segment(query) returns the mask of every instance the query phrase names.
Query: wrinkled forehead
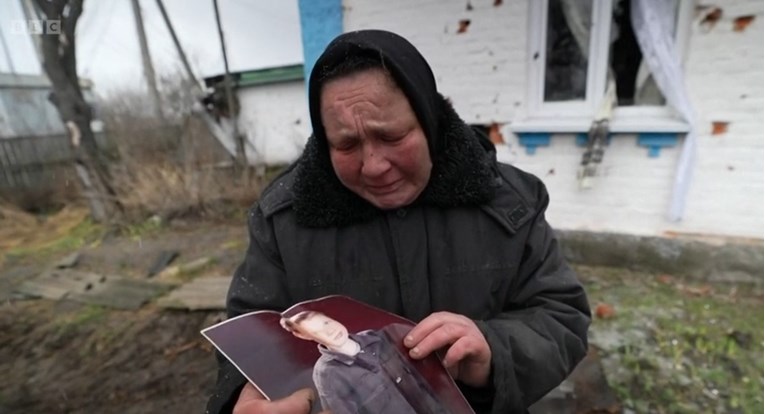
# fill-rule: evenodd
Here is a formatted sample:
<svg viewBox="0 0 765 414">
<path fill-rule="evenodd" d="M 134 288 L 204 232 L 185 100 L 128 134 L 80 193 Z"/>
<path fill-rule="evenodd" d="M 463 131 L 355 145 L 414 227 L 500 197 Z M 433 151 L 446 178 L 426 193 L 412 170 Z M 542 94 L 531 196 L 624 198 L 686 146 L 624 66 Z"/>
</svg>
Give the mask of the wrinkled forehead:
<svg viewBox="0 0 765 414">
<path fill-rule="evenodd" d="M 323 116 L 327 108 L 335 106 L 346 100 L 350 102 L 356 102 L 362 90 L 369 94 L 368 96 L 375 99 L 378 104 L 389 105 L 391 98 L 402 99 L 410 102 L 406 96 L 387 72 L 382 69 L 374 68 L 348 74 L 332 80 L 322 85 L 320 104 Z"/>
<path fill-rule="evenodd" d="M 321 83 L 319 93 L 320 99 L 323 99 L 328 88 L 333 88 L 340 84 L 347 84 L 354 79 L 365 78 L 373 78 L 375 82 L 378 82 L 386 87 L 403 93 L 403 91 L 398 84 L 390 72 L 382 66 L 370 66 L 364 67 L 356 68 L 341 72 L 328 78 Z"/>
</svg>

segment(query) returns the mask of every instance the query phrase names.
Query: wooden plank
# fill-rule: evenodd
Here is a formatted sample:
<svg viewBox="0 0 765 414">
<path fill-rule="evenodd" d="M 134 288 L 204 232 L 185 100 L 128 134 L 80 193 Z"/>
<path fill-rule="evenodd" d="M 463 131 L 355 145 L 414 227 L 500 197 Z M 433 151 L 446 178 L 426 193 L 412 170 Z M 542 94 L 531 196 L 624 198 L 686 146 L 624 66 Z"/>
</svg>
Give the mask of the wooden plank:
<svg viewBox="0 0 765 414">
<path fill-rule="evenodd" d="M 7 150 L 8 145 L 7 140 L 0 139 L 0 166 L 2 166 L 3 175 L 5 179 L 5 184 L 4 182 L 3 187 L 10 187 L 14 186 L 15 182 L 11 170 L 11 164 L 7 154 L 8 148 Z"/>
<path fill-rule="evenodd" d="M 8 144 L 6 139 L 0 139 L 0 167 L 3 167 L 3 169 L 10 166 L 9 160 L 7 159 L 6 154 L 6 147 Z"/>
<path fill-rule="evenodd" d="M 66 269 L 62 270 L 54 270 L 46 272 L 31 280 L 24 282 L 21 286 L 17 288 L 17 291 L 28 296 L 39 297 L 56 300 L 62 299 L 75 292 L 84 292 L 90 289 L 95 285 L 102 282 L 103 276 L 96 274 L 76 271 Z"/>
<path fill-rule="evenodd" d="M 34 279 L 23 283 L 16 291 L 25 295 L 56 300 L 66 299 L 113 308 L 124 309 L 136 309 L 168 290 L 170 286 L 158 283 L 114 276 L 108 276 L 68 269 L 58 269 L 46 272 Z"/>
<path fill-rule="evenodd" d="M 176 289 L 158 300 L 157 304 L 161 307 L 175 309 L 200 310 L 220 310 L 225 309 L 226 298 L 229 286 L 231 282 L 231 277 L 199 277 L 184 285 Z"/>
<path fill-rule="evenodd" d="M 34 146 L 30 139 L 23 139 L 18 141 L 18 157 L 17 162 L 21 165 L 25 166 L 30 164 L 35 163 L 34 155 L 32 151 Z"/>
<path fill-rule="evenodd" d="M 15 146 L 12 140 L 10 141 L 6 141 L 10 144 L 6 147 L 6 158 L 7 156 L 9 166 L 15 166 L 19 165 L 15 155 Z"/>
<path fill-rule="evenodd" d="M 17 292 L 17 288 L 26 281 L 37 276 L 40 272 L 40 267 L 33 265 L 9 269 L 0 274 L 0 302 L 5 302 L 9 300 L 22 298 L 26 296 Z"/>
<path fill-rule="evenodd" d="M 38 145 L 43 144 L 43 142 L 39 140 L 28 140 L 29 148 L 28 147 L 29 153 L 27 154 L 30 158 L 29 157 L 30 164 L 43 164 L 46 160 L 42 158 L 40 153 L 38 150 Z"/>
<path fill-rule="evenodd" d="M 73 294 L 68 298 L 76 301 L 119 309 L 133 310 L 139 308 L 164 292 L 170 288 L 170 286 L 146 281 L 114 277 L 106 279 L 104 283 L 95 286 L 90 290 Z"/>
</svg>

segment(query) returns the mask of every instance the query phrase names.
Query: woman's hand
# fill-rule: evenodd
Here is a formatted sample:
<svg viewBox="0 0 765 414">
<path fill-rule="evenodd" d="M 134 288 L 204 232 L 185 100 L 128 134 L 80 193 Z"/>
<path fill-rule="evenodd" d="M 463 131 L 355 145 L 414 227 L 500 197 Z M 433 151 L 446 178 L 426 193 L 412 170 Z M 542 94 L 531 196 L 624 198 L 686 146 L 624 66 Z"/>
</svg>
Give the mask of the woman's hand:
<svg viewBox="0 0 765 414">
<path fill-rule="evenodd" d="M 409 355 L 415 359 L 421 359 L 440 349 L 448 347 L 443 362 L 452 377 L 472 387 L 483 387 L 489 383 L 491 368 L 491 350 L 483 334 L 472 320 L 464 316 L 448 312 L 437 312 L 428 316 L 413 328 L 404 340 L 404 345 L 410 349 Z"/>
</svg>

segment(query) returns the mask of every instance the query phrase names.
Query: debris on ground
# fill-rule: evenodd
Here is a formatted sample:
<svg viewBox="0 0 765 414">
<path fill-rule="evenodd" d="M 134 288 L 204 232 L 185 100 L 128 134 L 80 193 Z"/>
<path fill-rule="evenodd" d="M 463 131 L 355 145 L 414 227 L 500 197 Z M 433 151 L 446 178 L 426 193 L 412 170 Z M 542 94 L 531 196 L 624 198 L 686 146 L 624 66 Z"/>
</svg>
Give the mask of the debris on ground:
<svg viewBox="0 0 765 414">
<path fill-rule="evenodd" d="M 106 238 L 107 231 L 92 224 L 74 209 L 46 220 L 55 230 L 46 234 L 27 234 L 4 227 L 10 216 L 20 213 L 0 210 L 0 413 L 24 412 L 94 413 L 201 412 L 215 381 L 216 371 L 213 349 L 200 336 L 199 331 L 221 320 L 231 276 L 243 257 L 248 242 L 244 217 L 231 223 L 194 221 L 184 225 L 139 226 Z M 558 413 L 758 413 L 763 404 L 762 286 L 738 282 L 705 282 L 687 279 L 673 274 L 651 274 L 604 267 L 575 266 L 588 292 L 594 315 L 590 335 L 590 353 L 573 375 L 548 397 L 573 411 L 551 411 Z M 147 280 L 147 270 L 169 251 L 176 251 L 189 262 L 170 266 Z M 29 223 L 27 233 L 40 233 L 38 218 L 18 215 L 18 221 Z M 65 255 L 79 253 L 72 265 L 60 269 L 53 265 L 71 257 Z M 2 238 L 13 233 L 12 242 Z"/>
<path fill-rule="evenodd" d="M 147 277 L 152 277 L 159 273 L 163 270 L 170 264 L 179 256 L 179 252 L 175 250 L 163 250 L 158 253 L 157 258 L 149 269 L 147 273 Z"/>
<path fill-rule="evenodd" d="M 164 308 L 174 309 L 201 310 L 218 310 L 225 309 L 225 304 L 226 296 L 231 280 L 231 276 L 225 277 L 198 277 L 174 290 L 167 295 L 158 300 L 157 305 Z"/>
<path fill-rule="evenodd" d="M 165 284 L 156 283 L 116 276 L 110 276 L 89 272 L 85 272 L 68 269 L 55 269 L 44 273 L 21 284 L 16 291 L 27 296 L 55 300 L 67 299 L 90 304 L 120 309 L 138 309 L 167 290 L 169 286 Z"/>
</svg>

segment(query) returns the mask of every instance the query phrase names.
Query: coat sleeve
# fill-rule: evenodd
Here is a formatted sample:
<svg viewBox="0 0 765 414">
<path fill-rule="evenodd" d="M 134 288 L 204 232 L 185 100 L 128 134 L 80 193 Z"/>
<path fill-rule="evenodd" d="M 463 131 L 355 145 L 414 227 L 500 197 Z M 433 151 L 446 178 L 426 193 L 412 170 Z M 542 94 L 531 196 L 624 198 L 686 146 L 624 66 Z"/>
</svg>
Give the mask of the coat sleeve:
<svg viewBox="0 0 765 414">
<path fill-rule="evenodd" d="M 565 260 L 553 231 L 545 219 L 544 213 L 549 202 L 549 197 L 543 185 L 539 183 L 535 216 L 527 225 L 532 226 L 525 232 L 520 228 L 518 234 L 526 234 L 523 254 L 517 275 L 504 301 L 503 312 L 489 320 L 476 322 L 485 337 L 492 351 L 491 392 L 487 393 L 483 390 L 471 390 L 477 400 L 486 400 L 493 413 L 526 412 L 527 408 L 563 381 L 587 352 L 587 332 L 590 321 L 590 310 L 584 289 Z"/>
<path fill-rule="evenodd" d="M 249 246 L 244 259 L 235 272 L 227 296 L 227 314 L 228 318 L 252 311 L 269 309 L 281 311 L 287 307 L 290 301 L 284 282 L 284 269 L 277 247 L 271 221 L 264 216 L 260 207 L 256 204 L 250 211 L 248 217 Z M 218 377 L 215 387 L 207 405 L 206 414 L 231 413 L 241 391 L 247 380 L 221 353 L 215 352 L 218 363 Z"/>
</svg>

